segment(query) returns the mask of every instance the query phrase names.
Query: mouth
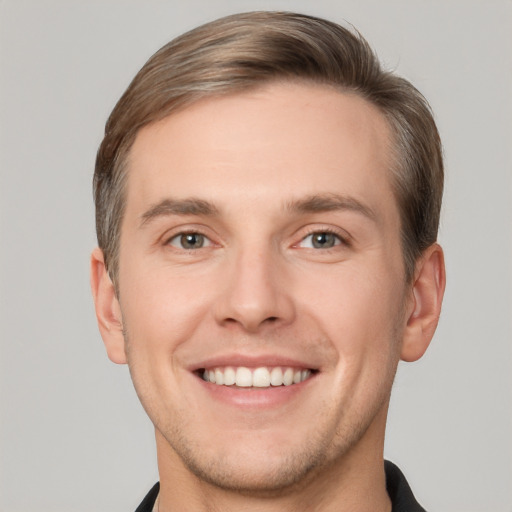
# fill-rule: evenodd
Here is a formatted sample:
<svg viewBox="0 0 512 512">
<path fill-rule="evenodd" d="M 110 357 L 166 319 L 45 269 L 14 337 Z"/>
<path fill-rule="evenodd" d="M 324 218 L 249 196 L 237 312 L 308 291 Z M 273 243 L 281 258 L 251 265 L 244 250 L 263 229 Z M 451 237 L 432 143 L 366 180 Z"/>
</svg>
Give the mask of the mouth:
<svg viewBox="0 0 512 512">
<path fill-rule="evenodd" d="M 206 382 L 219 386 L 223 386 L 241 388 L 267 388 L 285 386 L 291 386 L 305 382 L 318 372 L 315 369 L 277 366 L 273 367 L 264 366 L 253 368 L 242 366 L 221 366 L 209 368 L 200 368 L 195 373 Z"/>
</svg>

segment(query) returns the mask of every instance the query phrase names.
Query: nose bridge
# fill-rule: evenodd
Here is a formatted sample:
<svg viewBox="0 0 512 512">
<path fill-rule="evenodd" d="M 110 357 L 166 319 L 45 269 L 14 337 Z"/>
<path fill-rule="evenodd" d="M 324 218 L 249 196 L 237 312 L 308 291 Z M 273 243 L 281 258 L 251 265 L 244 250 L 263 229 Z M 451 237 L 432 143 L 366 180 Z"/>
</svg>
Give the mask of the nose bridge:
<svg viewBox="0 0 512 512">
<path fill-rule="evenodd" d="M 286 290 L 285 279 L 280 254 L 271 247 L 271 244 L 248 244 L 233 251 L 225 276 L 225 286 L 218 304 L 218 320 L 225 323 L 238 323 L 247 331 L 257 331 L 263 324 L 276 323 L 284 324 L 292 320 L 294 314 L 292 301 Z"/>
</svg>

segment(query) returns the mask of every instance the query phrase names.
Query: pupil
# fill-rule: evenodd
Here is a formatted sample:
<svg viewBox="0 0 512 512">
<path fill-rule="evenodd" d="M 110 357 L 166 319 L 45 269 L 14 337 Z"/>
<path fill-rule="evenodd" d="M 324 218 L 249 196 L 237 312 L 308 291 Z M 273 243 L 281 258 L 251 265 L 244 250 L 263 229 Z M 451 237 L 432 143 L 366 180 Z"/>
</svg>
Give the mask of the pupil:
<svg viewBox="0 0 512 512">
<path fill-rule="evenodd" d="M 204 245 L 204 240 L 203 235 L 195 233 L 191 233 L 182 235 L 181 240 L 182 245 L 185 249 L 200 248 Z"/>
<path fill-rule="evenodd" d="M 334 246 L 334 235 L 330 233 L 318 233 L 313 236 L 313 246 L 316 248 L 329 248 Z"/>
</svg>

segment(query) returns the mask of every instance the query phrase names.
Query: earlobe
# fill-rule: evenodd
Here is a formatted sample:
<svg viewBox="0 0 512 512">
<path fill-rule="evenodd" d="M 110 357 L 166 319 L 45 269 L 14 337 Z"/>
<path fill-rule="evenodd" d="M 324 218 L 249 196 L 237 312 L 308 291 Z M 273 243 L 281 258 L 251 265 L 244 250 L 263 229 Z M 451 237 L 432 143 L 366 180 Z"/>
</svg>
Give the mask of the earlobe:
<svg viewBox="0 0 512 512">
<path fill-rule="evenodd" d="M 405 361 L 415 361 L 421 357 L 428 347 L 438 324 L 446 282 L 444 258 L 442 249 L 436 242 L 426 250 L 417 264 L 414 283 L 411 295 L 401 354 L 401 359 Z"/>
<path fill-rule="evenodd" d="M 121 310 L 114 286 L 105 267 L 103 253 L 100 248 L 96 248 L 91 255 L 90 279 L 96 314 L 99 329 L 107 351 L 108 357 L 114 362 L 118 364 L 126 364 L 126 359 L 122 320 Z"/>
</svg>

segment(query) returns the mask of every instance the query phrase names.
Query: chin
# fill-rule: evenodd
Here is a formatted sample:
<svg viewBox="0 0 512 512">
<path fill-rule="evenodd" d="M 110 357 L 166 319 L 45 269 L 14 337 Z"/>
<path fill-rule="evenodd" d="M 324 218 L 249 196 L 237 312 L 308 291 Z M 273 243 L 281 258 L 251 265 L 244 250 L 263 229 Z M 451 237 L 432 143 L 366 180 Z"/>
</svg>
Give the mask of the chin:
<svg viewBox="0 0 512 512">
<path fill-rule="evenodd" d="M 200 479 L 218 488 L 228 491 L 234 491 L 240 494 L 263 496 L 271 496 L 277 494 L 281 494 L 288 488 L 291 492 L 298 485 L 307 480 L 309 475 L 314 474 L 325 458 L 322 453 L 315 453 L 311 450 L 303 450 L 303 452 L 285 456 L 281 451 L 271 456 L 267 452 L 258 454 L 241 452 L 232 456 L 218 457 L 212 460 L 190 456 L 193 454 L 182 455 L 182 459 L 190 472 Z"/>
<path fill-rule="evenodd" d="M 167 444 L 188 470 L 192 474 L 201 481 L 206 482 L 217 488 L 241 494 L 261 497 L 286 494 L 295 492 L 324 471 L 330 471 L 333 464 L 343 458 L 358 442 L 363 436 L 366 429 L 344 429 L 345 434 L 341 434 L 334 421 L 328 424 L 316 425 L 315 429 L 275 436 L 273 442 L 269 442 L 269 433 L 253 433 L 252 436 L 235 439 L 232 435 L 228 438 L 205 441 L 199 446 L 191 440 L 196 436 L 188 436 L 175 431 L 164 434 Z M 345 435 L 348 430 L 351 435 Z"/>
</svg>

